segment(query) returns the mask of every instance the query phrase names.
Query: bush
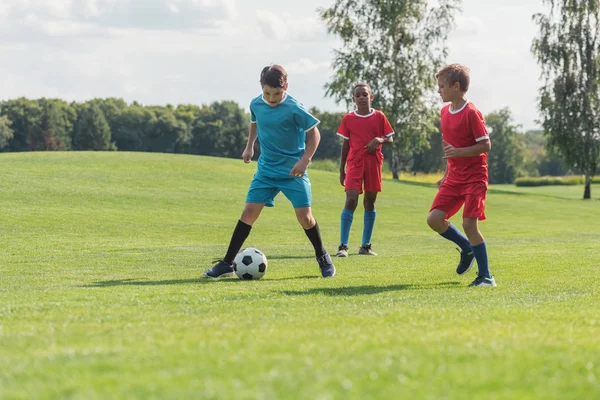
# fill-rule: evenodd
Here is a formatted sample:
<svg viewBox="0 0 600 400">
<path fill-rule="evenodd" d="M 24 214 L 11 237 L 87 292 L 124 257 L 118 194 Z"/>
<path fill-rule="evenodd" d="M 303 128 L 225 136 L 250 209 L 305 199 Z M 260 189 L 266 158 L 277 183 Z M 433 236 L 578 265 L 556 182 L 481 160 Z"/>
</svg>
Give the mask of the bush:
<svg viewBox="0 0 600 400">
<path fill-rule="evenodd" d="M 585 183 L 585 177 L 581 176 L 568 176 L 560 177 L 546 176 L 541 177 L 523 177 L 517 178 L 514 182 L 515 185 L 519 187 L 532 187 L 539 186 L 562 185 L 581 185 Z M 600 183 L 600 177 L 596 177 L 592 179 L 592 183 Z"/>
</svg>

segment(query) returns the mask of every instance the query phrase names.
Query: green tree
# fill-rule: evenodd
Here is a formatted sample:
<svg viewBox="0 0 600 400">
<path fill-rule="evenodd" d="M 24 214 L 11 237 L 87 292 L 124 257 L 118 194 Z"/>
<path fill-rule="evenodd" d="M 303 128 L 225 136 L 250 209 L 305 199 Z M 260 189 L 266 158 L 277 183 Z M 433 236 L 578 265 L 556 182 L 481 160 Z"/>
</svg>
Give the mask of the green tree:
<svg viewBox="0 0 600 400">
<path fill-rule="evenodd" d="M 544 4 L 549 6 L 548 14 L 539 13 L 533 17 L 540 30 L 539 36 L 533 40 L 532 51 L 536 56 L 541 67 L 544 83 L 540 89 L 540 98 L 539 103 L 543 118 L 543 128 L 549 140 L 549 144 L 566 162 L 572 168 L 585 175 L 584 199 L 591 199 L 591 181 L 598 168 L 600 149 L 600 76 L 598 62 L 600 55 L 600 0 L 544 0 Z"/>
<path fill-rule="evenodd" d="M 6 115 L 0 115 L 0 150 L 1 150 L 8 146 L 9 142 L 13 137 L 13 131 L 11 128 L 11 122 Z"/>
<path fill-rule="evenodd" d="M 321 18 L 326 24 L 328 31 L 342 39 L 342 49 L 335 50 L 333 64 L 335 72 L 330 82 L 325 85 L 327 95 L 332 97 L 338 102 L 345 102 L 349 107 L 352 86 L 359 81 L 366 81 L 372 86 L 375 99 L 373 106 L 386 114 L 396 132 L 391 160 L 391 167 L 394 178 L 398 178 L 398 152 L 411 154 L 416 149 L 426 146 L 428 135 L 435 130 L 431 116 L 432 95 L 436 85 L 435 74 L 441 66 L 447 54 L 445 42 L 453 23 L 453 16 L 460 1 L 440 0 L 431 8 L 428 0 L 336 0 L 331 7 L 319 10 Z"/>
<path fill-rule="evenodd" d="M 63 115 L 63 105 L 60 100 L 51 100 L 41 99 L 40 104 L 42 111 L 38 129 L 31 132 L 29 139 L 29 150 L 38 151 L 66 150 L 70 149 L 71 139 L 70 135 L 72 123 L 69 117 Z"/>
<path fill-rule="evenodd" d="M 97 104 L 91 103 L 83 106 L 79 111 L 77 120 L 74 127 L 73 138 L 73 148 L 76 150 L 112 150 L 117 148 L 110 142 L 111 136 L 110 128 L 102 111 Z"/>
<path fill-rule="evenodd" d="M 318 148 L 314 156 L 314 159 L 335 159 L 339 161 L 343 139 L 337 135 L 338 129 L 345 112 L 338 112 L 334 113 L 330 112 L 323 112 L 315 108 L 311 108 L 309 112 L 321 121 L 318 127 L 321 135 L 321 140 Z"/>
<path fill-rule="evenodd" d="M 519 137 L 518 127 L 512 123 L 512 116 L 509 109 L 505 108 L 504 109 L 494 112 L 488 114 L 485 119 L 492 141 L 492 146 L 493 150 L 488 154 L 488 166 L 489 182 L 493 184 L 499 184 L 512 183 L 517 176 L 521 175 L 521 168 L 523 161 L 523 151 Z"/>
<path fill-rule="evenodd" d="M 30 145 L 29 140 L 39 129 L 40 121 L 42 110 L 39 103 L 36 101 L 21 97 L 17 99 L 9 100 L 4 103 L 1 110 L 1 114 L 6 116 L 11 122 L 11 128 L 13 131 L 13 137 L 9 142 L 7 150 L 13 152 L 21 152 L 30 150 Z"/>
</svg>

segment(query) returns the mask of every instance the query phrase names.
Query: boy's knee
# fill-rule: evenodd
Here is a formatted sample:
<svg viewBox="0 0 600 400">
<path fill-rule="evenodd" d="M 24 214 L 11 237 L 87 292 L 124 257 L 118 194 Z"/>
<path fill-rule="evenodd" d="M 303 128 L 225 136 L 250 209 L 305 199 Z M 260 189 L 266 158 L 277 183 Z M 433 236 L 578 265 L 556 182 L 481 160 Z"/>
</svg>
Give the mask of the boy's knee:
<svg viewBox="0 0 600 400">
<path fill-rule="evenodd" d="M 445 220 L 444 218 L 440 218 L 434 214 L 430 213 L 427 218 L 426 221 L 429 227 L 433 230 L 438 232 L 445 227 Z"/>
<path fill-rule="evenodd" d="M 345 209 L 354 210 L 357 208 L 358 202 L 358 197 L 350 196 L 346 199 Z"/>
<path fill-rule="evenodd" d="M 308 229 L 312 228 L 315 224 L 314 217 L 310 214 L 305 214 L 303 215 L 299 215 L 298 214 L 297 219 L 300 224 L 304 229 Z"/>
</svg>

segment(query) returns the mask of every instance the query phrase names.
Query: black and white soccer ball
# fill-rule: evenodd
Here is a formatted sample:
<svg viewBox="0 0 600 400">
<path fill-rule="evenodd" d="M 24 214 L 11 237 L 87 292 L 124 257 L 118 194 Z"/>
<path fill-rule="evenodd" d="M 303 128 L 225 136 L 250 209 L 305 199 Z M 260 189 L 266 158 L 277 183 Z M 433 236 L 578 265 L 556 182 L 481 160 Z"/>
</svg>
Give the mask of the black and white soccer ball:
<svg viewBox="0 0 600 400">
<path fill-rule="evenodd" d="M 256 280 L 263 277 L 267 269 L 267 258 L 261 251 L 255 248 L 247 248 L 237 254 L 233 263 L 233 269 L 238 277 L 243 280 Z"/>
</svg>

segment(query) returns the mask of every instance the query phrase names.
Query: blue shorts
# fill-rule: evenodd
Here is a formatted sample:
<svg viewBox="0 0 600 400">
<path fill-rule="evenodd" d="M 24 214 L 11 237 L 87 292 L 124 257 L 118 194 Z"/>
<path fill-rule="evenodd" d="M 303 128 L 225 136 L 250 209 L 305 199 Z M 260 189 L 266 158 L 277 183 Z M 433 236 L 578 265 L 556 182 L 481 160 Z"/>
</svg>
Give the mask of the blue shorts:
<svg viewBox="0 0 600 400">
<path fill-rule="evenodd" d="M 279 179 L 260 176 L 256 174 L 251 182 L 246 199 L 246 203 L 262 203 L 269 207 L 274 207 L 274 199 L 280 191 L 283 193 L 292 204 L 294 208 L 302 208 L 311 206 L 311 185 L 308 176 L 283 178 Z"/>
</svg>

